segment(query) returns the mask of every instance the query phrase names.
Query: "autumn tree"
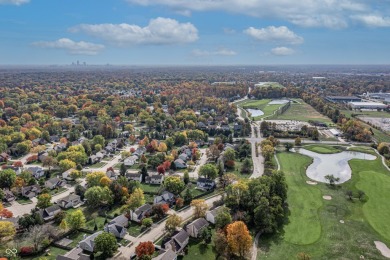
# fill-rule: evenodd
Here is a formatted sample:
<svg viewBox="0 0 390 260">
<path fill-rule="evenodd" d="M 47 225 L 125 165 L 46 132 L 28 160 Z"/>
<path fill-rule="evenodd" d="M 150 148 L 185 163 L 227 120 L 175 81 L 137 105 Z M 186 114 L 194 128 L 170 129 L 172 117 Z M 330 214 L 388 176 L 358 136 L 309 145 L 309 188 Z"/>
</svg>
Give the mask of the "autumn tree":
<svg viewBox="0 0 390 260">
<path fill-rule="evenodd" d="M 127 202 L 127 206 L 129 209 L 134 210 L 139 207 L 145 204 L 145 199 L 143 191 L 141 188 L 136 188 L 130 196 Z"/>
<path fill-rule="evenodd" d="M 76 167 L 76 163 L 68 159 L 64 159 L 59 162 L 59 166 L 61 170 L 62 171 L 64 172 L 68 170 Z"/>
<path fill-rule="evenodd" d="M 301 142 L 301 138 L 299 136 L 297 137 L 296 137 L 294 141 L 295 145 L 296 146 L 300 146 L 302 141 Z"/>
<path fill-rule="evenodd" d="M 41 209 L 44 209 L 52 205 L 51 201 L 52 197 L 50 194 L 46 193 L 42 194 L 41 193 L 38 197 L 37 207 Z"/>
<path fill-rule="evenodd" d="M 177 229 L 181 224 L 183 220 L 182 219 L 179 215 L 173 214 L 167 220 L 165 226 L 165 230 L 171 234 L 175 231 L 176 231 L 176 227 Z"/>
<path fill-rule="evenodd" d="M 99 186 L 100 184 L 100 180 L 104 177 L 106 177 L 106 174 L 103 172 L 91 172 L 93 173 L 89 173 L 86 175 L 86 179 L 88 186 L 88 187 Z"/>
<path fill-rule="evenodd" d="M 250 252 L 252 245 L 252 238 L 245 223 L 241 221 L 237 221 L 228 225 L 226 229 L 227 244 L 230 252 L 232 254 L 240 257 L 244 257 L 247 256 L 248 252 Z"/>
<path fill-rule="evenodd" d="M 154 253 L 155 251 L 155 247 L 154 244 L 150 241 L 146 241 L 148 242 L 140 242 L 138 246 L 135 249 L 136 254 L 139 259 L 143 259 L 144 255 L 145 256 L 151 257 Z"/>
<path fill-rule="evenodd" d="M 50 172 L 52 167 L 54 167 L 59 164 L 58 163 L 56 159 L 51 156 L 48 156 L 43 159 L 42 164 L 43 167 L 47 167 L 49 172 Z"/>
<path fill-rule="evenodd" d="M 215 165 L 211 164 L 206 164 L 202 166 L 201 166 L 199 170 L 199 175 L 206 177 L 206 178 L 214 180 L 217 176 L 218 175 L 218 171 Z"/>
<path fill-rule="evenodd" d="M 387 143 L 381 142 L 377 147 L 378 152 L 382 155 L 390 153 L 389 152 L 389 147 Z"/>
<path fill-rule="evenodd" d="M 181 178 L 177 176 L 169 176 L 164 179 L 164 185 L 166 189 L 174 194 L 178 194 L 182 192 L 185 188 L 185 185 Z"/>
<path fill-rule="evenodd" d="M 16 233 L 15 227 L 13 223 L 8 221 L 1 221 L 0 224 L 0 240 L 1 240 L 8 237 L 13 237 Z"/>
<path fill-rule="evenodd" d="M 5 218 L 11 218 L 13 217 L 13 213 L 9 210 L 5 208 L 4 208 L 2 203 L 0 203 L 0 219 Z"/>
<path fill-rule="evenodd" d="M 198 218 L 205 217 L 206 213 L 207 209 L 208 211 L 208 206 L 204 199 L 197 199 L 192 201 L 190 205 L 194 208 L 194 218 L 196 219 Z"/>
<path fill-rule="evenodd" d="M 84 216 L 83 212 L 79 209 L 68 213 L 65 219 L 67 224 L 70 229 L 75 230 L 76 230 L 85 226 L 86 222 L 85 216 Z"/>
</svg>

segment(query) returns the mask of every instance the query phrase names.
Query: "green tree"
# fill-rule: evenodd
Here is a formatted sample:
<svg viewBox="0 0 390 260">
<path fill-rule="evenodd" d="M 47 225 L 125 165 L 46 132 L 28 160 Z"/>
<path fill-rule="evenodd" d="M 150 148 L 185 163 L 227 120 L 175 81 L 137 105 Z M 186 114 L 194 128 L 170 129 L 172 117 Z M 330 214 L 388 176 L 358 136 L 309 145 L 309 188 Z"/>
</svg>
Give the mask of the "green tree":
<svg viewBox="0 0 390 260">
<path fill-rule="evenodd" d="M 0 170 L 0 188 L 8 188 L 10 189 L 14 184 L 16 180 L 16 173 L 12 170 L 10 169 Z"/>
<path fill-rule="evenodd" d="M 92 143 L 96 146 L 98 144 L 102 147 L 104 147 L 105 143 L 105 138 L 101 135 L 95 135 L 92 140 Z"/>
<path fill-rule="evenodd" d="M 294 143 L 295 141 L 295 146 L 300 146 L 301 144 L 301 139 L 298 135 L 298 137 L 296 137 Z"/>
<path fill-rule="evenodd" d="M 288 142 L 286 144 L 285 142 L 285 147 L 286 151 L 290 151 L 291 148 L 293 148 L 293 144 Z"/>
<path fill-rule="evenodd" d="M 252 167 L 252 163 L 251 159 L 247 158 L 245 158 L 242 163 L 241 168 L 241 173 L 248 173 L 250 172 Z"/>
<path fill-rule="evenodd" d="M 61 170 L 62 171 L 64 172 L 68 170 L 76 167 L 76 163 L 68 159 L 64 159 L 59 162 L 59 166 Z"/>
<path fill-rule="evenodd" d="M 132 210 L 133 210 L 145 204 L 145 199 L 143 191 L 141 188 L 135 188 L 133 192 L 130 196 L 127 202 L 127 207 Z"/>
<path fill-rule="evenodd" d="M 204 244 L 209 244 L 211 241 L 212 236 L 211 231 L 208 227 L 204 227 L 200 230 L 199 235 L 202 240 Z"/>
<path fill-rule="evenodd" d="M 215 218 L 215 224 L 216 228 L 218 228 L 223 229 L 224 227 L 232 222 L 232 218 L 229 209 L 225 207 L 220 207 L 222 208 L 218 209 L 217 214 Z"/>
<path fill-rule="evenodd" d="M 208 206 L 204 199 L 197 199 L 192 201 L 190 205 L 194 208 L 194 216 L 195 220 L 197 218 L 205 217 L 206 213 L 207 209 L 208 211 Z"/>
<path fill-rule="evenodd" d="M 146 227 L 147 228 L 151 227 L 153 224 L 153 220 L 150 218 L 145 218 L 143 219 L 142 220 L 142 226 Z"/>
<path fill-rule="evenodd" d="M 85 216 L 84 216 L 83 212 L 79 209 L 72 212 L 68 213 L 65 219 L 67 224 L 70 229 L 75 230 L 76 230 L 85 226 L 86 222 Z"/>
<path fill-rule="evenodd" d="M 234 161 L 235 159 L 235 155 L 236 157 L 234 149 L 230 148 L 228 148 L 224 151 L 223 155 L 226 161 Z"/>
<path fill-rule="evenodd" d="M 214 180 L 217 176 L 218 174 L 218 170 L 215 165 L 211 164 L 206 164 L 202 166 L 201 166 L 199 170 L 199 175 L 204 176 L 207 178 Z"/>
<path fill-rule="evenodd" d="M 171 192 L 176 195 L 180 193 L 184 190 L 185 186 L 184 182 L 182 181 L 180 177 L 176 176 L 169 176 L 165 178 L 164 183 L 165 188 L 170 192 Z"/>
<path fill-rule="evenodd" d="M 87 202 L 88 207 L 93 208 L 101 207 L 102 206 L 111 205 L 113 202 L 113 195 L 110 189 L 107 187 L 93 186 L 95 187 L 88 188 L 84 195 Z"/>
<path fill-rule="evenodd" d="M 125 176 L 126 172 L 127 172 L 127 168 L 125 164 L 123 162 L 120 166 L 120 174 L 121 176 Z"/>
<path fill-rule="evenodd" d="M 116 252 L 118 248 L 117 241 L 114 235 L 110 233 L 104 232 L 103 232 L 96 237 L 94 241 L 95 246 L 94 249 L 95 252 L 101 252 L 103 257 L 107 258 L 112 256 Z"/>
<path fill-rule="evenodd" d="M 91 172 L 93 173 L 89 173 L 86 175 L 86 179 L 88 186 L 88 187 L 99 186 L 101 185 L 100 180 L 104 177 L 106 177 L 106 174 L 103 172 Z"/>
<path fill-rule="evenodd" d="M 337 177 L 336 177 L 333 175 L 327 175 L 324 177 L 327 181 L 328 179 L 329 184 L 332 186 L 334 186 L 336 182 L 337 182 L 341 179 Z"/>
<path fill-rule="evenodd" d="M 38 197 L 37 207 L 41 209 L 47 208 L 48 207 L 52 205 L 51 200 L 52 196 L 50 194 L 46 193 L 42 194 L 41 193 Z"/>
<path fill-rule="evenodd" d="M 189 174 L 187 169 L 186 171 L 185 169 L 184 174 L 183 180 L 186 185 L 190 182 L 190 179 Z"/>
</svg>

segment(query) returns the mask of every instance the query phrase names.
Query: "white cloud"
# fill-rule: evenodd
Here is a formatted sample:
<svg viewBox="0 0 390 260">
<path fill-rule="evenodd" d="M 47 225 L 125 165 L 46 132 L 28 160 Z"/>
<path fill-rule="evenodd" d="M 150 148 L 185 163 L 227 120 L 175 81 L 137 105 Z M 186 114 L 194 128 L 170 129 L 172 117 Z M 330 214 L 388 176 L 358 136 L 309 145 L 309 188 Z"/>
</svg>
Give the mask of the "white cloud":
<svg viewBox="0 0 390 260">
<path fill-rule="evenodd" d="M 215 51 L 208 51 L 196 49 L 192 51 L 192 55 L 197 57 L 212 56 L 233 56 L 238 54 L 234 51 L 223 47 L 221 48 L 220 48 Z"/>
<path fill-rule="evenodd" d="M 34 42 L 33 44 L 34 46 L 43 48 L 62 49 L 67 51 L 71 54 L 93 55 L 97 54 L 105 48 L 105 46 L 104 45 L 87 42 L 82 41 L 76 42 L 70 39 L 66 38 L 62 38 L 55 41 L 46 41 Z"/>
<path fill-rule="evenodd" d="M 274 55 L 279 56 L 286 56 L 294 54 L 296 52 L 293 49 L 285 47 L 278 47 L 271 49 L 271 53 Z"/>
<path fill-rule="evenodd" d="M 0 5 L 3 4 L 18 5 L 20 5 L 25 4 L 30 2 L 30 0 L 0 0 Z"/>
<path fill-rule="evenodd" d="M 84 32 L 88 34 L 114 43 L 122 46 L 125 45 L 150 44 L 174 44 L 189 43 L 198 40 L 198 30 L 192 23 L 180 23 L 173 19 L 159 17 L 155 19 L 151 19 L 148 25 L 144 27 L 124 23 L 120 24 L 82 24 L 69 29 L 72 32 Z"/>
<path fill-rule="evenodd" d="M 302 44 L 304 41 L 304 39 L 296 34 L 285 26 L 276 27 L 274 26 L 269 26 L 269 27 L 257 29 L 253 27 L 250 27 L 243 31 L 252 37 L 257 40 L 267 42 L 281 42 L 291 44 Z"/>
<path fill-rule="evenodd" d="M 247 15 L 262 18 L 282 19 L 301 26 L 312 27 L 324 27 L 336 29 L 348 26 L 349 15 L 365 13 L 376 6 L 369 6 L 365 0 L 301 0 L 297 1 L 285 0 L 193 0 L 126 0 L 130 3 L 145 6 L 157 5 L 166 6 L 174 10 L 209 11 L 223 11 Z"/>
<path fill-rule="evenodd" d="M 352 16 L 352 19 L 354 19 L 362 23 L 367 26 L 372 27 L 390 27 L 390 17 L 383 17 L 379 15 L 369 14 L 371 15 L 360 15 Z"/>
</svg>

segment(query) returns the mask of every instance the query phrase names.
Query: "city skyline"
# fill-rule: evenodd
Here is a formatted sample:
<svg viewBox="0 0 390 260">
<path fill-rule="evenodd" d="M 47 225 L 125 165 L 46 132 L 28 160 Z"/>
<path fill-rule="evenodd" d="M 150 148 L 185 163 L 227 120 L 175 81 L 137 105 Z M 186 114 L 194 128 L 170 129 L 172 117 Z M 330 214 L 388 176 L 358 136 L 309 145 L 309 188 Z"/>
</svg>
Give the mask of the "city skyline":
<svg viewBox="0 0 390 260">
<path fill-rule="evenodd" d="M 386 16 L 390 8 L 390 3 L 386 1 L 319 1 L 309 0 L 296 3 L 292 1 L 252 1 L 222 0 L 218 1 L 204 0 L 189 1 L 169 0 L 158 1 L 148 0 L 82 1 L 70 1 L 0 0 L 0 29 L 1 33 L 0 50 L 0 65 L 26 65 L 30 64 L 45 65 L 56 64 L 65 65 L 79 60 L 91 64 L 136 65 L 232 65 L 245 64 L 249 65 L 266 64 L 274 65 L 291 64 L 387 64 L 390 57 L 388 50 L 390 42 L 390 17 Z"/>
</svg>

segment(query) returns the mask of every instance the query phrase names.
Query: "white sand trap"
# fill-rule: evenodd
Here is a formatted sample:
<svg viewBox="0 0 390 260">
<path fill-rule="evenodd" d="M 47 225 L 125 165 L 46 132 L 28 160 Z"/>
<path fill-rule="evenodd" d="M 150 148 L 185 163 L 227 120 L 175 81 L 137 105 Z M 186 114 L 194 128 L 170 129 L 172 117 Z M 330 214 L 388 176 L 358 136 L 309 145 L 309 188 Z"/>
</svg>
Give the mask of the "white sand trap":
<svg viewBox="0 0 390 260">
<path fill-rule="evenodd" d="M 317 182 L 311 181 L 306 181 L 307 184 L 312 185 L 317 185 Z"/>
<path fill-rule="evenodd" d="M 381 253 L 384 257 L 389 258 L 390 258 L 390 249 L 382 242 L 378 241 L 374 241 L 376 247 Z"/>
<path fill-rule="evenodd" d="M 340 223 L 343 224 L 345 223 L 344 220 L 340 220 Z"/>
<path fill-rule="evenodd" d="M 331 200 L 332 198 L 332 197 L 328 195 L 324 195 L 323 198 L 323 199 L 327 200 Z"/>
</svg>

